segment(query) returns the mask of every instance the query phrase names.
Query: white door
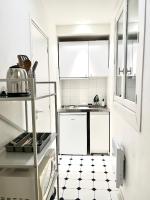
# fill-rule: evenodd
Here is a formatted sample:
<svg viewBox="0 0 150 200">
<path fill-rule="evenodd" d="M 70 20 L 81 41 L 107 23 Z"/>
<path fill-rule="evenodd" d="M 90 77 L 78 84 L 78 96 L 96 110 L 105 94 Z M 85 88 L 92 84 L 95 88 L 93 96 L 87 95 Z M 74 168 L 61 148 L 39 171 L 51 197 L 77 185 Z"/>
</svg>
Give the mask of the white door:
<svg viewBox="0 0 150 200">
<path fill-rule="evenodd" d="M 49 81 L 50 74 L 49 73 L 49 63 L 48 46 L 48 39 L 45 35 L 41 30 L 41 29 L 37 27 L 34 23 L 32 23 L 31 28 L 31 41 L 32 49 L 32 60 L 33 64 L 36 60 L 38 61 L 38 65 L 35 72 L 36 74 L 36 81 L 45 81 L 43 82 Z M 47 84 L 43 84 L 45 85 L 37 85 L 37 95 L 47 94 L 49 91 L 49 85 Z"/>
<path fill-rule="evenodd" d="M 66 114 L 61 113 L 60 116 L 60 153 L 63 154 L 87 154 L 87 115 L 83 113 L 64 113 Z"/>
<path fill-rule="evenodd" d="M 103 113 L 97 112 L 91 112 L 90 115 L 90 153 L 109 153 L 109 113 L 101 112 Z"/>
<path fill-rule="evenodd" d="M 92 77 L 104 76 L 108 76 L 108 70 L 109 54 L 109 49 L 108 40 L 100 41 L 89 41 L 89 76 Z"/>
<path fill-rule="evenodd" d="M 32 60 L 33 64 L 36 60 L 38 61 L 38 65 L 35 72 L 36 76 L 36 81 L 39 82 L 44 82 L 49 81 L 49 67 L 48 48 L 48 39 L 46 36 L 38 26 L 32 21 L 31 26 L 31 34 L 32 54 Z M 38 100 L 35 102 L 36 112 L 36 128 L 38 132 L 49 132 L 50 130 L 50 102 L 49 98 L 44 98 L 46 99 Z M 36 90 L 37 96 L 46 95 L 44 94 L 49 94 L 49 84 L 36 84 Z M 31 132 L 32 125 L 31 110 L 30 106 L 31 106 L 28 102 L 29 119 L 29 129 Z"/>
<path fill-rule="evenodd" d="M 82 78 L 88 77 L 88 42 L 86 41 L 83 41 L 79 42 L 60 42 L 59 45 L 59 63 L 60 77 L 63 78 L 75 78 L 84 77 Z"/>
</svg>

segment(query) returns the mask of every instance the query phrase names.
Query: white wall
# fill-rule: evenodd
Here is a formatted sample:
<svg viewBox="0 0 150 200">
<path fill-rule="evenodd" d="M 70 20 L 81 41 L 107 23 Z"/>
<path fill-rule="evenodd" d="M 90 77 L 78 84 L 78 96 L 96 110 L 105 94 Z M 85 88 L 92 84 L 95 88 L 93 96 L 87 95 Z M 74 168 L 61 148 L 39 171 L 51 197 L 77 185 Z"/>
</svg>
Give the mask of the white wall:
<svg viewBox="0 0 150 200">
<path fill-rule="evenodd" d="M 85 35 L 83 36 L 87 35 L 89 36 L 90 35 L 109 35 L 110 33 L 110 24 L 106 24 L 108 23 L 104 24 L 88 24 L 72 25 L 60 25 L 56 26 L 57 37 L 58 36 L 72 36 Z"/>
<path fill-rule="evenodd" d="M 56 46 L 56 40 L 55 27 L 49 25 L 49 18 L 44 1 L 40 0 L 12 0 L 14 1 L 6 0 L 1 0 L 0 13 L 0 23 L 1 27 L 0 36 L 1 41 L 0 48 L 0 78 L 6 78 L 6 73 L 9 67 L 17 63 L 17 54 L 23 54 L 28 55 L 31 59 L 30 35 L 30 17 L 32 17 L 50 38 L 50 59 L 51 75 L 54 74 L 52 80 L 56 80 L 57 78 L 56 72 L 57 68 L 55 65 L 57 65 L 57 58 L 52 55 L 57 55 L 57 50 L 53 47 Z M 0 102 L 0 113 L 20 126 L 24 126 L 23 104 L 14 102 L 4 103 L 6 102 Z M 10 127 L 6 124 L 0 120 L 0 125 L 1 129 L 0 134 L 1 141 L 0 142 L 0 146 L 6 143 L 19 132 Z"/>
<path fill-rule="evenodd" d="M 150 139 L 150 125 L 149 120 L 150 112 L 150 108 L 149 104 L 150 100 L 150 94 L 149 90 L 150 80 L 150 59 L 149 55 L 150 47 L 150 17 L 149 18 L 150 1 L 147 1 L 147 11 L 146 34 L 146 42 L 144 64 L 144 71 L 143 94 L 143 99 L 142 122 L 142 129 L 141 133 L 137 132 L 125 119 L 123 115 L 118 111 L 116 109 L 113 105 L 113 86 L 114 56 L 114 31 L 113 33 L 114 28 L 112 24 L 111 47 L 111 55 L 110 66 L 112 66 L 110 73 L 109 82 L 109 89 L 108 93 L 111 94 L 109 101 L 111 108 L 111 135 L 117 137 L 120 141 L 120 143 L 124 146 L 125 150 L 126 160 L 126 175 L 123 187 L 121 189 L 124 196 L 124 200 L 146 200 L 150 199 L 149 181 L 150 177 L 149 173 L 150 163 L 150 147 L 149 143 Z"/>
<path fill-rule="evenodd" d="M 52 81 L 58 81 L 58 61 L 57 42 L 56 25 L 62 25 L 89 24 L 109 23 L 115 6 L 118 0 L 106 0 L 105 2 L 102 0 L 96 0 L 92 1 L 88 0 L 77 1 L 69 0 L 65 0 L 61 1 L 57 0 L 12 0 L 14 1 L 6 0 L 1 0 L 0 15 L 0 23 L 1 27 L 0 36 L 1 40 L 0 51 L 0 76 L 1 78 L 6 76 L 6 72 L 9 66 L 15 65 L 17 61 L 16 56 L 18 54 L 27 54 L 31 59 L 30 36 L 30 24 L 29 20 L 31 16 L 44 31 L 49 37 L 50 73 L 50 77 Z M 23 119 L 20 115 L 23 111 L 22 104 L 16 103 L 12 103 L 5 105 L 5 103 L 0 103 L 0 113 L 9 116 L 9 120 L 10 119 L 15 122 L 21 126 L 24 124 Z M 5 143 L 15 134 L 7 128 L 9 127 L 4 124 L 0 124 L 4 128 L 0 132 L 0 137 L 4 139 L 2 139 L 0 145 Z M 60 106 L 59 93 L 59 83 L 57 88 L 58 92 L 58 106 Z M 54 116 L 52 113 L 51 119 L 54 120 Z M 51 105 L 54 104 L 52 99 Z M 52 121 L 53 126 L 54 125 L 54 121 Z M 9 137 L 6 136 L 9 134 Z"/>
<path fill-rule="evenodd" d="M 52 21 L 57 25 L 63 25 L 82 24 L 93 24 L 108 23 L 110 22 L 112 18 L 113 12 L 117 3 L 119 0 L 70 0 L 44 0 L 49 3 L 50 13 Z"/>
<path fill-rule="evenodd" d="M 96 78 L 94 79 L 85 79 L 65 80 L 61 80 L 61 101 L 62 105 L 86 105 L 89 103 L 93 103 L 93 98 L 97 95 L 99 96 L 100 102 L 100 104 L 103 98 L 104 98 L 106 102 L 107 82 L 107 78 Z"/>
</svg>

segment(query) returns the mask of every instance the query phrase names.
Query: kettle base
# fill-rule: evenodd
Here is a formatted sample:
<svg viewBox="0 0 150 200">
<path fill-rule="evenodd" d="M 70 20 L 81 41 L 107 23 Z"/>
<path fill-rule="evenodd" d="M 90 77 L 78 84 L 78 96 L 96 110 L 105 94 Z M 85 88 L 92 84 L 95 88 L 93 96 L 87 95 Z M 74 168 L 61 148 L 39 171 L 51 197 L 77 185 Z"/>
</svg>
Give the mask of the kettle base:
<svg viewBox="0 0 150 200">
<path fill-rule="evenodd" d="M 26 97 L 30 96 L 30 93 L 28 92 L 24 93 L 7 93 L 7 96 L 10 97 Z"/>
</svg>

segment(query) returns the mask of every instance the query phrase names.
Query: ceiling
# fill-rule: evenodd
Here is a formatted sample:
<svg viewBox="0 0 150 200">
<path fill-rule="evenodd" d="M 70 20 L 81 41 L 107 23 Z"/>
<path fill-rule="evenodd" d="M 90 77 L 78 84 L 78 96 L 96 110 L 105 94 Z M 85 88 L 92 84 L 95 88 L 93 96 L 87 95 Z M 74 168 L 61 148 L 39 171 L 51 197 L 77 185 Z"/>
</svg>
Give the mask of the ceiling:
<svg viewBox="0 0 150 200">
<path fill-rule="evenodd" d="M 114 14 L 115 10 L 117 6 L 121 0 L 44 0 L 48 3 L 50 17 L 53 22 L 58 25 L 62 25 L 81 24 L 89 24 L 106 23 L 110 23 Z"/>
</svg>

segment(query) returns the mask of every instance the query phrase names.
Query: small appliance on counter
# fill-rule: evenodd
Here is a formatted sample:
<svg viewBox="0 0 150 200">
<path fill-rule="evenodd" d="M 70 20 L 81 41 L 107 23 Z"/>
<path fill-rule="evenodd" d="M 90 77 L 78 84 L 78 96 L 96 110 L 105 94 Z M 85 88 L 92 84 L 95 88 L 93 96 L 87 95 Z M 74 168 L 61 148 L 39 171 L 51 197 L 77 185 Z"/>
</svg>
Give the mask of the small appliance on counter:
<svg viewBox="0 0 150 200">
<path fill-rule="evenodd" d="M 38 64 L 38 60 L 37 62 L 36 60 L 32 68 L 31 67 L 31 62 L 27 56 L 25 55 L 18 55 L 18 64 L 10 67 L 9 68 L 7 72 L 7 77 L 6 75 L 7 83 L 7 96 L 10 97 L 23 97 L 28 96 L 31 94 L 31 90 L 32 82 L 31 84 L 32 79 L 26 80 L 29 78 L 34 78 L 34 82 L 35 80 L 35 71 Z M 2 93 L 1 92 L 1 96 L 6 96 L 6 94 Z M 36 87 L 34 91 L 36 94 Z"/>
<path fill-rule="evenodd" d="M 24 80 L 28 78 L 28 77 L 27 73 L 25 69 L 19 67 L 19 65 L 15 65 L 11 67 L 10 67 L 7 72 L 7 95 L 10 97 L 16 97 L 29 96 L 30 94 L 29 92 L 28 81 Z M 13 80 L 14 79 L 16 80 Z"/>
<path fill-rule="evenodd" d="M 106 107 L 105 99 L 103 98 L 101 102 L 101 106 L 104 107 Z"/>
<path fill-rule="evenodd" d="M 99 96 L 97 95 L 96 94 L 93 100 L 93 101 L 95 105 L 99 105 Z"/>
</svg>

